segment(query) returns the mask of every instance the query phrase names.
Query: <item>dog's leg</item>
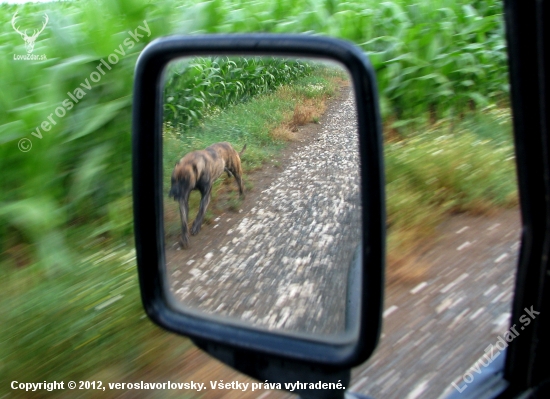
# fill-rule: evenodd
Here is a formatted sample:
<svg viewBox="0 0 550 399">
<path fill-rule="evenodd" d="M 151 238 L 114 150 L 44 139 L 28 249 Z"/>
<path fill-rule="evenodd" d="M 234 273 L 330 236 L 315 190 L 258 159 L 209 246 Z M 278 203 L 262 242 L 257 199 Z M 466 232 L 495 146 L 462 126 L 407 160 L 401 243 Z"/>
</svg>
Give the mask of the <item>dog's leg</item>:
<svg viewBox="0 0 550 399">
<path fill-rule="evenodd" d="M 244 197 L 244 187 L 242 177 L 242 167 L 239 160 L 237 158 L 237 161 L 231 171 L 238 185 L 241 198 L 242 197 Z M 243 147 L 243 152 L 246 147 L 246 144 L 244 149 Z"/>
<path fill-rule="evenodd" d="M 238 185 L 240 194 L 243 198 L 244 196 L 244 188 L 242 178 L 240 174 L 235 173 L 234 175 Z"/>
<path fill-rule="evenodd" d="M 195 220 L 192 225 L 191 232 L 192 235 L 196 235 L 200 231 L 205 213 L 210 200 L 210 197 L 212 185 L 208 185 L 208 187 L 204 188 L 199 188 L 202 197 L 200 202 L 199 211 Z"/>
<path fill-rule="evenodd" d="M 229 178 L 233 176 L 233 174 L 227 167 L 223 169 L 225 170 L 223 171 L 227 172 L 227 174 Z"/>
<path fill-rule="evenodd" d="M 181 243 L 183 248 L 186 249 L 189 247 L 189 232 L 187 219 L 188 217 L 188 207 L 189 193 L 185 193 L 179 201 L 180 213 L 182 228 Z"/>
<path fill-rule="evenodd" d="M 244 188 L 242 178 L 242 166 L 240 161 L 240 157 L 242 156 L 245 151 L 247 147 L 246 143 L 241 151 L 238 155 L 239 155 L 238 160 L 234 173 L 235 178 L 239 187 L 239 189 L 241 197 L 244 197 Z"/>
</svg>

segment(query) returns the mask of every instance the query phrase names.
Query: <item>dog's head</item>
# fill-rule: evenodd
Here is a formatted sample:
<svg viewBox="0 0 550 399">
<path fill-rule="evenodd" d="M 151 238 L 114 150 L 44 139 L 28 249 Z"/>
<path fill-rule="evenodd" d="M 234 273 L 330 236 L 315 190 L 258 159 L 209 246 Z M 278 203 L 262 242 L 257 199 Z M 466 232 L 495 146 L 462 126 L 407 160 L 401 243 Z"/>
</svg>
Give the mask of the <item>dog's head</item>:
<svg viewBox="0 0 550 399">
<path fill-rule="evenodd" d="M 195 173 L 193 173 L 193 168 L 191 165 L 178 161 L 175 166 L 171 178 L 171 188 L 168 196 L 177 201 L 181 199 L 185 199 L 185 197 L 195 186 Z"/>
<path fill-rule="evenodd" d="M 175 200 L 179 200 L 177 199 L 181 198 L 182 192 L 181 188 L 176 179 L 172 174 L 171 181 L 171 188 L 169 192 L 169 197 L 173 198 Z"/>
<path fill-rule="evenodd" d="M 181 188 L 178 183 L 177 178 L 177 174 L 176 172 L 178 168 L 180 161 L 178 161 L 175 165 L 174 169 L 171 176 L 171 187 L 168 195 L 175 200 L 177 200 L 180 196 L 181 198 Z"/>
</svg>

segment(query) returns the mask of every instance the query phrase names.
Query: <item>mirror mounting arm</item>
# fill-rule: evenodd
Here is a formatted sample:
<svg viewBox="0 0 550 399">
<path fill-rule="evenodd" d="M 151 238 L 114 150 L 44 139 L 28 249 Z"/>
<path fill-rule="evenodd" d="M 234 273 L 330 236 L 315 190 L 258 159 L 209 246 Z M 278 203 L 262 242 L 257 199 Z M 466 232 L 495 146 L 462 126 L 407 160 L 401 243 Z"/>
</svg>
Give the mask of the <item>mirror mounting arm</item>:
<svg viewBox="0 0 550 399">
<path fill-rule="evenodd" d="M 282 388 L 298 394 L 301 399 L 344 399 L 351 377 L 350 369 L 344 370 L 337 368 L 322 366 L 314 366 L 294 360 L 290 362 L 278 357 L 244 350 L 236 350 L 232 348 L 198 339 L 191 339 L 197 346 L 215 358 L 241 372 L 258 380 L 268 388 L 274 384 L 280 384 Z M 315 389 L 315 384 L 331 384 L 341 389 Z M 309 387 L 302 389 L 295 383 L 300 383 L 302 388 Z M 285 386 L 289 381 L 291 385 Z M 308 388 L 313 385 L 313 389 Z"/>
</svg>

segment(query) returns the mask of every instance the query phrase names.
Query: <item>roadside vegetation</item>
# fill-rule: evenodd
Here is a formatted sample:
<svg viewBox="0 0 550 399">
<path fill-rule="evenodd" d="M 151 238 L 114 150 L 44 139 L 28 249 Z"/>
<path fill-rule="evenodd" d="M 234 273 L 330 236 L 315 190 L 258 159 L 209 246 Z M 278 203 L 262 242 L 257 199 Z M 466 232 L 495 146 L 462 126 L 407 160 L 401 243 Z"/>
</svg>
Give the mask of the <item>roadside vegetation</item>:
<svg viewBox="0 0 550 399">
<path fill-rule="evenodd" d="M 385 149 L 388 241 L 388 275 L 390 281 L 415 281 L 422 276 L 422 266 L 416 263 L 416 258 L 436 240 L 435 227 L 448 217 L 454 214 L 465 212 L 475 215 L 489 215 L 518 205 L 517 185 L 510 110 L 492 105 L 466 116 L 462 120 L 440 119 L 437 123 L 423 125 L 421 131 L 408 132 L 398 136 L 386 127 L 387 135 Z"/>
<path fill-rule="evenodd" d="M 164 333 L 146 320 L 140 303 L 133 246 L 130 125 L 133 72 L 138 55 L 147 43 L 162 35 L 240 32 L 285 32 L 330 35 L 355 42 L 369 55 L 377 75 L 384 123 L 389 236 L 389 267 L 407 257 L 422 238 L 431 236 L 436 223 L 455 212 L 492 213 L 517 204 L 510 117 L 506 54 L 501 1 L 493 0 L 466 2 L 459 0 L 321 1 L 289 0 L 203 0 L 151 2 L 144 0 L 100 0 L 18 5 L 0 4 L 1 21 L 0 98 L 0 271 L 2 295 L 0 299 L 0 376 L 0 396 L 9 392 L 9 381 L 77 380 L 137 378 L 156 371 L 162 358 L 163 367 L 174 367 L 189 341 Z M 293 126 L 301 120 L 315 121 L 322 106 L 317 99 L 330 95 L 332 79 L 312 73 L 292 77 L 292 83 L 247 95 L 250 80 L 239 95 L 237 85 L 219 97 L 228 103 L 206 107 L 196 100 L 194 105 L 176 100 L 180 92 L 167 93 L 165 113 L 173 120 L 165 128 L 167 171 L 185 151 L 202 148 L 218 140 L 211 133 L 222 128 L 239 151 L 246 142 L 245 168 L 254 169 L 293 136 Z M 65 116 L 39 138 L 30 134 L 77 88 L 117 49 L 125 53 Z M 21 30 L 41 25 L 47 12 L 50 21 L 37 40 L 33 54 L 46 54 L 46 59 L 38 61 L 14 60 L 14 54 L 27 54 L 22 37 L 10 25 L 17 10 Z M 150 37 L 142 31 L 132 47 L 120 47 L 145 20 L 150 30 Z M 22 137 L 32 140 L 32 150 L 21 153 L 17 144 Z M 254 125 L 251 114 L 271 120 L 268 129 L 262 121 Z M 177 152 L 170 142 L 176 140 L 183 145 Z"/>
</svg>

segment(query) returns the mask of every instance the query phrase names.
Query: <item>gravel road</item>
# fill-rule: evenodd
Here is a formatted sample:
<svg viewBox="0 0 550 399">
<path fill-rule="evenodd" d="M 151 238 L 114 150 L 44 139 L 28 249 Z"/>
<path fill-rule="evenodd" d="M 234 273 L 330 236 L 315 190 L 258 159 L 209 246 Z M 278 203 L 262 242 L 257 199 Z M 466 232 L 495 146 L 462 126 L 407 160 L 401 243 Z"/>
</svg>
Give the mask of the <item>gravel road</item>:
<svg viewBox="0 0 550 399">
<path fill-rule="evenodd" d="M 219 315 L 234 317 L 268 329 L 278 329 L 321 334 L 334 334 L 344 330 L 346 290 L 349 265 L 361 238 L 361 213 L 359 162 L 355 102 L 351 90 L 345 87 L 345 96 L 337 108 L 329 108 L 320 122 L 319 135 L 291 155 L 276 178 L 256 196 L 255 203 L 242 206 L 238 217 L 234 217 L 225 234 L 187 258 L 186 251 L 167 250 L 167 264 L 172 273 L 171 287 L 174 294 L 184 305 Z M 200 232 L 192 246 L 201 246 Z M 226 213 L 215 221 L 228 217 Z"/>
<path fill-rule="evenodd" d="M 347 266 L 359 239 L 359 221 L 360 199 L 358 193 L 357 152 L 347 150 L 356 146 L 353 103 L 349 96 L 333 103 L 309 140 L 286 158 L 287 162 L 260 191 L 249 193 L 240 213 L 221 214 L 213 226 L 206 226 L 192 243 L 193 251 L 180 251 L 167 241 L 167 256 L 173 292 L 187 304 L 208 312 L 246 318 L 259 326 L 329 334 L 341 330 L 343 323 L 343 304 Z M 454 215 L 441 225 L 432 243 L 425 243 L 429 250 L 418 256 L 410 266 L 415 279 L 394 281 L 386 285 L 382 337 L 377 349 L 368 361 L 353 370 L 350 390 L 370 395 L 377 399 L 436 399 L 444 397 L 455 389 L 451 383 L 464 387 L 464 375 L 485 353 L 487 346 L 496 342 L 508 329 L 520 234 L 519 214 L 517 208 L 491 216 Z M 189 361 L 201 367 L 177 376 L 183 380 L 206 381 L 216 379 L 227 381 L 252 381 L 247 377 L 234 371 L 197 350 L 189 352 Z M 206 392 L 202 398 L 293 398 L 292 394 L 276 391 L 250 392 Z"/>
<path fill-rule="evenodd" d="M 483 356 L 488 345 L 494 345 L 508 328 L 519 243 L 519 215 L 517 210 L 511 210 L 489 217 L 455 215 L 439 226 L 437 238 L 430 249 L 411 266 L 423 270 L 422 278 L 415 281 L 400 281 L 386 286 L 382 336 L 377 349 L 368 361 L 352 370 L 351 391 L 367 394 L 376 399 L 442 399 L 455 389 L 451 384 L 455 382 L 462 390 L 465 383 L 462 377 Z M 208 381 L 218 379 L 229 381 L 249 382 L 254 381 L 195 349 L 187 354 L 181 363 L 194 365 L 193 370 L 177 375 L 182 380 Z M 200 397 L 207 399 L 257 398 L 262 399 L 289 399 L 297 396 L 280 391 L 242 392 L 232 391 L 220 392 L 207 391 Z M 472 371 L 474 380 L 478 375 Z"/>
</svg>

